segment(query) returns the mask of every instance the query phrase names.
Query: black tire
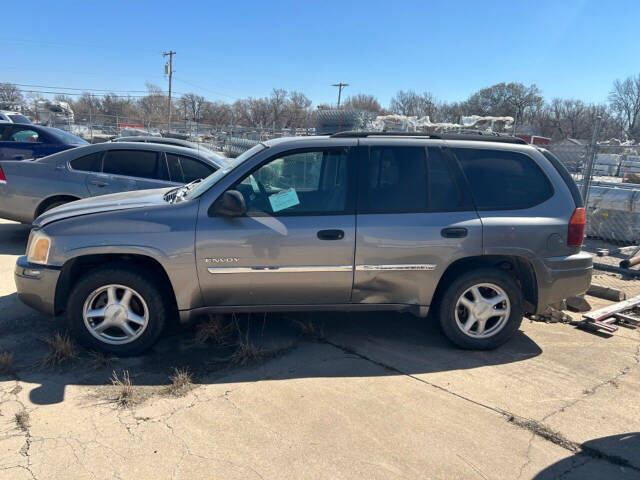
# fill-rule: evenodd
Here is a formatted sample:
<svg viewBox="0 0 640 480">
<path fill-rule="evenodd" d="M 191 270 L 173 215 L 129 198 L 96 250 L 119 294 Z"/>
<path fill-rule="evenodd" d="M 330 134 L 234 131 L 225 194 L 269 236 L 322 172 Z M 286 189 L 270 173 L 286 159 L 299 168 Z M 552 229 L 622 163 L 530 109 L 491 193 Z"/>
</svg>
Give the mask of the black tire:
<svg viewBox="0 0 640 480">
<path fill-rule="evenodd" d="M 448 286 L 439 300 L 438 315 L 442 330 L 449 340 L 462 349 L 484 350 L 493 349 L 505 343 L 513 336 L 520 326 L 523 318 L 523 296 L 520 288 L 516 281 L 506 272 L 498 269 L 486 268 L 471 271 L 455 278 Z M 475 285 L 486 283 L 492 284 L 501 288 L 507 295 L 511 310 L 503 327 L 494 334 L 485 338 L 475 338 L 465 333 L 456 320 L 456 309 L 458 301 L 465 291 Z"/>
<path fill-rule="evenodd" d="M 67 318 L 70 331 L 79 342 L 88 348 L 123 357 L 138 355 L 152 347 L 161 334 L 165 325 L 170 317 L 174 313 L 167 292 L 153 280 L 153 275 L 133 270 L 123 265 L 116 265 L 108 267 L 103 267 L 90 271 L 78 280 L 72 289 L 67 304 Z M 111 284 L 126 286 L 134 290 L 142 297 L 148 308 L 149 319 L 146 327 L 139 337 L 129 343 L 119 344 L 111 344 L 101 340 L 92 335 L 85 324 L 83 317 L 84 304 L 91 294 L 99 288 Z"/>
</svg>

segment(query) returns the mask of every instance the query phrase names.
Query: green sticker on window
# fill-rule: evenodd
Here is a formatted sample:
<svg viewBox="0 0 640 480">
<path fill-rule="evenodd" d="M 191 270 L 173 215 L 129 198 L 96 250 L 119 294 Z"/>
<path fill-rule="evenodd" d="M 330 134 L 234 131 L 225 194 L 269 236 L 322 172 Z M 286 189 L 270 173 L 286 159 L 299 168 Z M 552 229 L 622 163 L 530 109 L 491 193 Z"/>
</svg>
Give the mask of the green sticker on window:
<svg viewBox="0 0 640 480">
<path fill-rule="evenodd" d="M 300 202 L 298 198 L 297 194 L 294 188 L 290 188 L 269 196 L 269 201 L 272 209 L 274 213 L 299 204 Z"/>
</svg>

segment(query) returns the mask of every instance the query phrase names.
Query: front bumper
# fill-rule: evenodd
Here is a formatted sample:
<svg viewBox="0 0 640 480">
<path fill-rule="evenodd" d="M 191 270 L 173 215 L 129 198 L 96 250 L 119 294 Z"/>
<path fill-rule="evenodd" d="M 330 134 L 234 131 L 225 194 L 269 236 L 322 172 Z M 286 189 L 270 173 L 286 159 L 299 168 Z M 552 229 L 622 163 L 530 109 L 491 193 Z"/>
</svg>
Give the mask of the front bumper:
<svg viewBox="0 0 640 480">
<path fill-rule="evenodd" d="M 17 261 L 14 272 L 14 277 L 18 295 L 21 301 L 27 305 L 43 313 L 50 315 L 55 315 L 55 299 L 56 289 L 61 270 L 59 267 L 55 267 L 32 264 L 29 263 L 26 256 L 20 256 Z"/>
<path fill-rule="evenodd" d="M 576 254 L 566 256 L 545 258 L 542 262 L 542 266 L 537 273 L 538 277 L 538 304 L 537 313 L 543 312 L 547 305 L 563 300 L 569 297 L 585 293 L 590 287 L 593 268 L 593 256 L 586 252 L 580 252 Z"/>
</svg>

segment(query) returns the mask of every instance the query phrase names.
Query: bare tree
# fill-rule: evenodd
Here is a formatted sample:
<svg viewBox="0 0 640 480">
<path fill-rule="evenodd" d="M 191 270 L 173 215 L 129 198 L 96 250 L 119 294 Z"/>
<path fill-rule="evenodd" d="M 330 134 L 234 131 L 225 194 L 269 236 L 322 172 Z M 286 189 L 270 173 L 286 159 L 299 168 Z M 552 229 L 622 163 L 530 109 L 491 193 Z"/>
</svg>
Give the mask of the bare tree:
<svg viewBox="0 0 640 480">
<path fill-rule="evenodd" d="M 348 97 L 344 103 L 344 107 L 348 109 L 352 109 L 368 111 L 373 113 L 378 114 L 382 111 L 381 105 L 375 96 L 366 94 L 358 94 L 353 96 Z"/>
<path fill-rule="evenodd" d="M 194 93 L 188 93 L 183 95 L 182 95 L 178 101 L 178 104 L 183 112 L 185 119 L 189 119 L 194 121 L 198 121 L 201 116 L 201 112 L 206 100 L 203 96 L 198 95 Z"/>
<path fill-rule="evenodd" d="M 638 123 L 640 112 L 640 74 L 634 77 L 629 77 L 623 81 L 619 80 L 614 80 L 613 89 L 610 93 L 609 98 L 612 109 L 619 119 L 627 135 L 636 140 L 640 139 L 640 126 Z"/>
<path fill-rule="evenodd" d="M 24 99 L 22 94 L 19 88 L 15 85 L 11 83 L 0 83 L 0 102 L 5 103 L 10 105 L 19 104 L 23 103 Z"/>
<path fill-rule="evenodd" d="M 146 86 L 148 94 L 138 100 L 138 106 L 144 119 L 147 123 L 154 122 L 161 122 L 165 120 L 167 116 L 167 95 L 165 95 L 161 88 L 148 82 Z"/>
<path fill-rule="evenodd" d="M 393 113 L 409 116 L 416 116 L 420 117 L 427 116 L 434 117 L 437 109 L 435 99 L 431 93 L 425 92 L 421 95 L 413 91 L 405 91 L 401 90 L 391 99 L 389 109 Z"/>
</svg>

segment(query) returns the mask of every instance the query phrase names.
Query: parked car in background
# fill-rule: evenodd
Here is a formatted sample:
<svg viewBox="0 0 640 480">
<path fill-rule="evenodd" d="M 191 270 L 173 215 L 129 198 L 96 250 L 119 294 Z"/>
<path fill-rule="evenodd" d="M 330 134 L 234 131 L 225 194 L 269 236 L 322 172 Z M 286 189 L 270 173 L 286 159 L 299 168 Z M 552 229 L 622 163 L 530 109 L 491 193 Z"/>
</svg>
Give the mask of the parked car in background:
<svg viewBox="0 0 640 480">
<path fill-rule="evenodd" d="M 30 224 L 37 216 L 54 207 L 86 197 L 133 190 L 138 190 L 180 185 L 206 177 L 226 164 L 217 157 L 189 149 L 167 145 L 136 143 L 102 143 L 69 150 L 34 161 L 0 161 L 0 217 Z"/>
<path fill-rule="evenodd" d="M 17 261 L 15 272 L 18 295 L 26 304 L 52 315 L 66 310 L 72 332 L 87 346 L 119 355 L 138 354 L 153 345 L 165 325 L 178 314 L 183 321 L 205 313 L 326 310 L 361 311 L 406 311 L 425 317 L 431 308 L 448 338 L 460 348 L 487 349 L 501 345 L 516 333 L 525 313 L 540 313 L 550 303 L 587 291 L 592 273 L 592 255 L 581 251 L 585 222 L 584 203 L 572 178 L 552 154 L 513 138 L 490 137 L 473 142 L 462 136 L 432 138 L 347 132 L 329 137 L 297 137 L 271 140 L 253 147 L 224 168 L 199 183 L 178 188 L 123 193 L 78 201 L 49 211 L 37 218 L 28 243 L 27 254 Z"/>
<path fill-rule="evenodd" d="M 111 140 L 114 142 L 134 142 L 155 143 L 179 146 L 204 151 L 212 155 L 216 155 L 221 157 L 226 158 L 221 152 L 217 152 L 199 143 L 181 139 L 164 137 L 146 136 L 128 136 L 124 137 L 118 137 Z"/>
<path fill-rule="evenodd" d="M 33 123 L 25 116 L 19 112 L 15 111 L 4 110 L 0 110 L 0 123 L 5 122 L 14 123 L 29 124 Z"/>
<path fill-rule="evenodd" d="M 56 128 L 20 123 L 0 123 L 0 160 L 14 160 L 37 159 L 65 150 L 90 144 L 88 142 L 72 134 Z"/>
</svg>

